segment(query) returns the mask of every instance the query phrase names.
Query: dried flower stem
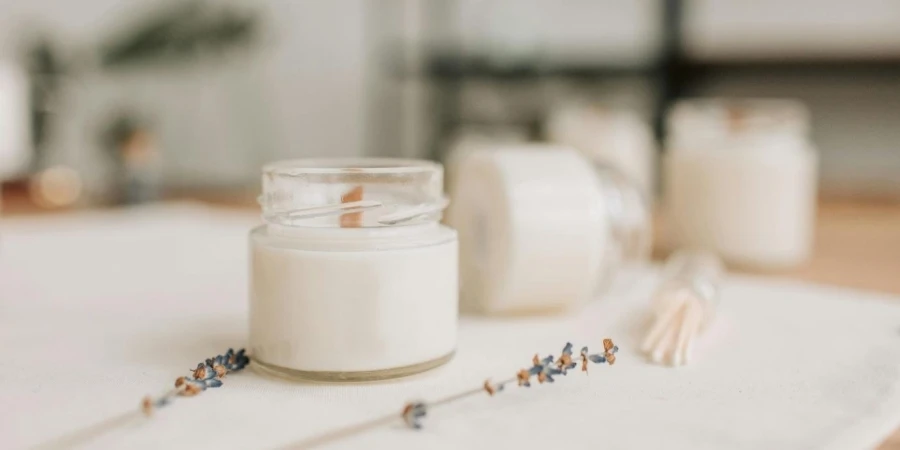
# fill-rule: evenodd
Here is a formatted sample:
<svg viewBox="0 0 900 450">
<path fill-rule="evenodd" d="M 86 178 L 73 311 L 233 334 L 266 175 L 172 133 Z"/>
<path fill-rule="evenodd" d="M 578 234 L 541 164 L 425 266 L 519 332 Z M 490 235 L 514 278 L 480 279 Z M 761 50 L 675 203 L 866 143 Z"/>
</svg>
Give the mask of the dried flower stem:
<svg viewBox="0 0 900 450">
<path fill-rule="evenodd" d="M 58 437 L 33 448 L 35 450 L 44 450 L 72 448 L 86 443 L 115 428 L 123 426 L 134 421 L 145 419 L 146 417 L 141 410 L 137 409 L 125 412 L 92 425 Z"/>
<path fill-rule="evenodd" d="M 221 379 L 230 373 L 242 370 L 249 362 L 249 357 L 245 355 L 243 348 L 236 353 L 230 348 L 225 354 L 206 359 L 204 363 L 199 363 L 196 368 L 191 370 L 191 376 L 176 379 L 174 388 L 155 398 L 148 396 L 143 399 L 139 409 L 131 410 L 89 426 L 58 437 L 40 445 L 34 448 L 44 450 L 70 448 L 83 444 L 98 437 L 103 434 L 132 421 L 149 418 L 155 410 L 171 403 L 174 398 L 181 396 L 194 396 L 210 387 L 214 388 L 222 385 Z"/>
<path fill-rule="evenodd" d="M 451 403 L 472 396 L 485 393 L 484 387 L 480 387 L 450 395 L 446 397 L 424 403 L 426 407 L 430 409 L 434 407 Z M 516 378 L 512 378 L 496 384 L 498 390 L 502 390 L 505 385 L 515 382 Z"/>
<path fill-rule="evenodd" d="M 291 444 L 280 448 L 280 450 L 299 449 L 305 449 L 317 447 L 377 428 L 391 423 L 398 422 L 403 420 L 403 416 L 394 412 L 389 414 L 351 425 L 322 434 L 309 439 Z M 431 408 L 447 404 L 468 397 L 484 393 L 486 389 L 479 387 L 444 397 L 430 402 L 424 403 L 427 408 Z M 514 377 L 496 385 L 501 385 L 516 382 Z"/>
<path fill-rule="evenodd" d="M 453 394 L 428 402 L 414 402 L 406 404 L 400 415 L 392 413 L 338 429 L 281 447 L 280 450 L 314 448 L 363 433 L 397 421 L 404 421 L 410 428 L 418 429 L 422 427 L 421 420 L 428 411 L 436 407 L 452 403 L 461 399 L 485 393 L 491 396 L 504 390 L 507 385 L 514 384 L 524 387 L 530 387 L 530 377 L 536 377 L 539 383 L 554 382 L 553 376 L 566 375 L 568 370 L 573 369 L 578 365 L 572 355 L 572 343 L 567 343 L 558 359 L 551 356 L 541 359 L 536 354 L 533 359 L 531 368 L 521 370 L 513 377 L 494 383 L 488 379 L 483 382 L 482 386 Z M 615 364 L 615 354 L 619 350 L 610 339 L 604 339 L 604 352 L 600 354 L 588 354 L 588 347 L 582 347 L 580 354 L 582 365 L 581 371 L 587 373 L 588 363 L 606 363 L 610 365 Z"/>
</svg>

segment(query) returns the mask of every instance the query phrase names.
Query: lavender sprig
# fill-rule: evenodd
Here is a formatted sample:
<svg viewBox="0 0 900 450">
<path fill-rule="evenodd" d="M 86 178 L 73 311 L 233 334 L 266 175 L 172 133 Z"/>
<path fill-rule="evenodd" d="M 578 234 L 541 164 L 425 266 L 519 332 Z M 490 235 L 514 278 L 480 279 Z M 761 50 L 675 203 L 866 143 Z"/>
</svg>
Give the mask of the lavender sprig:
<svg viewBox="0 0 900 450">
<path fill-rule="evenodd" d="M 250 360 L 243 349 L 236 352 L 232 349 L 228 349 L 227 353 L 207 359 L 192 370 L 190 376 L 177 378 L 175 382 L 175 387 L 164 394 L 155 398 L 148 396 L 142 400 L 140 409 L 133 409 L 95 424 L 58 437 L 36 447 L 42 450 L 69 448 L 86 443 L 104 433 L 138 419 L 151 416 L 154 410 L 169 405 L 176 396 L 194 396 L 204 391 L 208 388 L 216 388 L 222 386 L 222 379 L 228 374 L 241 370 L 246 367 Z"/>
<path fill-rule="evenodd" d="M 154 410 L 167 405 L 177 396 L 191 397 L 204 391 L 208 388 L 217 388 L 223 385 L 222 379 L 228 374 L 241 370 L 251 361 L 243 349 L 236 351 L 230 348 L 225 354 L 206 359 L 203 363 L 198 363 L 197 367 L 191 370 L 191 375 L 179 377 L 175 381 L 174 388 L 156 399 L 148 396 L 143 399 L 142 410 L 146 416 L 150 416 Z"/>
<path fill-rule="evenodd" d="M 407 403 L 401 412 L 399 418 L 409 427 L 417 430 L 423 428 L 423 420 L 432 408 L 485 392 L 491 396 L 504 391 L 507 385 L 514 384 L 523 387 L 530 387 L 534 378 L 539 384 L 555 382 L 553 376 L 566 376 L 569 370 L 577 367 L 577 358 L 573 354 L 573 345 L 567 342 L 558 358 L 551 355 L 543 358 L 538 355 L 533 356 L 531 367 L 520 369 L 514 377 L 495 383 L 489 379 L 484 381 L 481 386 L 432 401 L 418 401 Z M 368 431 L 397 421 L 398 417 L 396 412 L 315 436 L 311 438 L 282 447 L 284 449 L 313 448 Z M 603 353 L 590 354 L 587 347 L 583 347 L 579 355 L 582 365 L 582 372 L 587 373 L 589 363 L 599 364 L 604 363 L 611 365 L 615 363 L 618 349 L 611 339 L 603 339 Z"/>
<path fill-rule="evenodd" d="M 531 379 L 535 377 L 539 384 L 555 382 L 554 376 L 560 375 L 565 376 L 569 369 L 575 368 L 578 364 L 573 360 L 572 343 L 566 343 L 559 357 L 555 358 L 551 354 L 542 359 L 536 353 L 532 359 L 532 367 L 518 370 L 515 377 L 496 383 L 486 380 L 480 389 L 476 389 L 451 396 L 431 403 L 419 402 L 408 403 L 402 412 L 401 416 L 406 424 L 415 429 L 422 428 L 421 420 L 426 416 L 429 407 L 447 403 L 483 391 L 487 392 L 491 396 L 502 391 L 507 384 L 515 383 L 522 387 L 531 387 Z M 588 362 L 599 364 L 606 363 L 612 366 L 616 360 L 615 355 L 618 351 L 618 348 L 611 339 L 603 339 L 604 352 L 600 354 L 590 354 L 587 346 L 581 349 L 582 372 L 588 373 Z"/>
</svg>

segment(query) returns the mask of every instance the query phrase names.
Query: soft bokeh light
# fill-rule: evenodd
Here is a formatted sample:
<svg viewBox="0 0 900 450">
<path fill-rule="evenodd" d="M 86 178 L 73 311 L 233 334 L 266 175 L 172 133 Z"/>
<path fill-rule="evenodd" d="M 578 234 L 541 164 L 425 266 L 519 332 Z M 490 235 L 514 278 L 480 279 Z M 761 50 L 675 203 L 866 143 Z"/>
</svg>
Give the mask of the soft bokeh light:
<svg viewBox="0 0 900 450">
<path fill-rule="evenodd" d="M 60 208 L 74 205 L 82 195 L 82 181 L 80 176 L 74 169 L 64 166 L 53 166 L 42 171 L 33 178 L 30 185 L 30 194 L 34 202 L 46 208 Z"/>
</svg>

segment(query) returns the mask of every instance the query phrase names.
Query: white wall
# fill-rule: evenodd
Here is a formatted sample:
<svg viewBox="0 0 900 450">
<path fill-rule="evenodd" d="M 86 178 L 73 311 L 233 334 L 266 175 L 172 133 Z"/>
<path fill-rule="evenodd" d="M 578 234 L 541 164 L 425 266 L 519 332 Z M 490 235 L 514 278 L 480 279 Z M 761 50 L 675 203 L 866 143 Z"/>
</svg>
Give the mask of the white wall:
<svg viewBox="0 0 900 450">
<path fill-rule="evenodd" d="M 89 177 L 102 172 L 91 130 L 97 129 L 105 116 L 103 109 L 133 103 L 159 113 L 153 120 L 160 130 L 168 181 L 177 185 L 225 185 L 255 181 L 258 166 L 267 160 L 303 156 L 360 156 L 366 151 L 367 83 L 368 62 L 364 23 L 366 0 L 270 0 L 263 2 L 237 2 L 241 6 L 256 5 L 262 12 L 267 28 L 257 53 L 211 66 L 120 73 L 79 79 L 61 112 L 67 116 L 55 148 L 61 159 L 83 167 Z M 87 46 L 117 30 L 161 2 L 153 0 L 127 0 L 34 1 L 0 0 L 0 54 L 11 58 L 28 33 L 38 28 L 52 31 L 59 41 L 73 48 Z"/>
</svg>

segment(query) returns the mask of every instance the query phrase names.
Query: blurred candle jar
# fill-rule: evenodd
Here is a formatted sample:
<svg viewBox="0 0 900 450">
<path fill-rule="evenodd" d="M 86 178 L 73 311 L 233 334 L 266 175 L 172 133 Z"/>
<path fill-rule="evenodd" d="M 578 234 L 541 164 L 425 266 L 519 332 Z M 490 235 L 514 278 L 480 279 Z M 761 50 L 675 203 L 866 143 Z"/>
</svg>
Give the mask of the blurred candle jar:
<svg viewBox="0 0 900 450">
<path fill-rule="evenodd" d="M 31 128 L 29 96 L 29 83 L 27 75 L 23 68 L 12 62 L 0 60 L 0 181 L 22 175 L 29 166 L 32 148 L 31 141 Z"/>
<path fill-rule="evenodd" d="M 455 351 L 458 309 L 457 233 L 439 223 L 446 204 L 442 187 L 442 167 L 436 163 L 411 160 L 365 159 L 361 160 L 300 160 L 275 163 L 263 168 L 263 194 L 260 200 L 265 224 L 251 231 L 250 346 L 258 369 L 294 378 L 336 381 L 360 381 L 397 377 L 424 371 L 447 362 Z"/>
<path fill-rule="evenodd" d="M 809 113 L 802 103 L 788 100 L 696 100 L 679 103 L 668 114 L 667 154 L 664 163 L 664 190 L 667 219 L 677 245 L 713 250 L 728 262 L 743 266 L 770 269 L 787 268 L 803 263 L 810 256 L 813 240 L 817 186 L 817 154 L 809 138 Z"/>
<path fill-rule="evenodd" d="M 650 220 L 645 202 L 639 191 L 616 171 L 594 165 L 574 149 L 542 144 L 515 144 L 470 152 L 460 164 L 457 182 L 452 195 L 451 224 L 460 234 L 461 303 L 464 311 L 489 314 L 518 314 L 556 311 L 582 304 L 602 292 L 618 268 L 647 256 L 650 242 Z"/>
<path fill-rule="evenodd" d="M 549 141 L 572 147 L 586 155 L 590 159 L 618 170 L 628 178 L 649 197 L 654 191 L 654 173 L 656 162 L 656 147 L 652 131 L 647 123 L 635 113 L 623 110 L 607 109 L 592 104 L 569 104 L 556 109 L 549 116 L 546 126 L 546 134 Z"/>
<path fill-rule="evenodd" d="M 31 141 L 31 128 L 29 96 L 30 85 L 24 68 L 13 62 L 0 59 L 0 185 L 5 180 L 14 178 L 23 174 L 29 166 L 32 148 Z M 0 213 L 3 208 L 2 195 L 0 195 Z"/>
</svg>

